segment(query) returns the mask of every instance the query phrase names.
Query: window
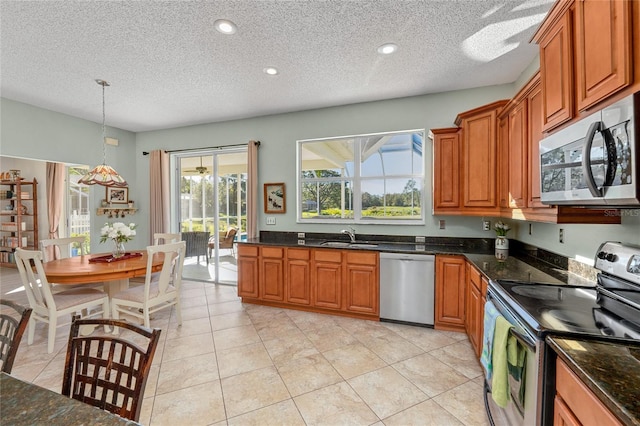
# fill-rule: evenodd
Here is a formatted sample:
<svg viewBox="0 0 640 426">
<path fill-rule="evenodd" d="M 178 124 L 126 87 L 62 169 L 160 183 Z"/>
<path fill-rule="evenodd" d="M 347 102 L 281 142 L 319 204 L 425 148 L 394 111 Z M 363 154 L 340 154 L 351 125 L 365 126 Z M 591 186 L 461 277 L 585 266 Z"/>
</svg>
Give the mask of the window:
<svg viewBox="0 0 640 426">
<path fill-rule="evenodd" d="M 298 141 L 298 222 L 390 223 L 424 224 L 424 185 L 423 130 L 406 131 Z"/>
<path fill-rule="evenodd" d="M 90 236 L 91 226 L 89 206 L 89 191 L 90 187 L 85 185 L 78 184 L 78 180 L 84 176 L 89 171 L 88 167 L 67 167 L 67 212 L 68 236 L 72 237 L 79 236 L 86 236 L 85 247 L 86 253 L 90 253 Z M 72 246 L 72 254 L 79 253 L 79 248 Z"/>
</svg>

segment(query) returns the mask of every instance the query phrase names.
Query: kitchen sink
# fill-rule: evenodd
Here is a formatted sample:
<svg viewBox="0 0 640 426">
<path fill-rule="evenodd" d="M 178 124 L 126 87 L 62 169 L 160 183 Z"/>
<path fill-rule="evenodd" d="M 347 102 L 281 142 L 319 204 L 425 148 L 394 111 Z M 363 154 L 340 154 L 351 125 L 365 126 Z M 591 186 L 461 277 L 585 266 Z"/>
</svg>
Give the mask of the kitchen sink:
<svg viewBox="0 0 640 426">
<path fill-rule="evenodd" d="M 350 243 L 348 247 L 351 248 L 374 248 L 379 246 L 377 244 L 365 243 Z"/>
<path fill-rule="evenodd" d="M 354 243 L 339 241 L 325 241 L 319 245 L 327 247 L 346 248 L 374 248 L 379 246 L 377 244 L 365 243 L 364 242 L 360 243 L 356 242 Z"/>
</svg>

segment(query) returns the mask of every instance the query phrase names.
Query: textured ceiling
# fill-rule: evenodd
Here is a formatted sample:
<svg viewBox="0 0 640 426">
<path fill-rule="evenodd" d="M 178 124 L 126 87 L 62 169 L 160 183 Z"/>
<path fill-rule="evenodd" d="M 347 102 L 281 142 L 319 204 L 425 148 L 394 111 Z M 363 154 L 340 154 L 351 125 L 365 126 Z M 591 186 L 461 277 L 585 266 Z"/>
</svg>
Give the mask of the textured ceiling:
<svg viewBox="0 0 640 426">
<path fill-rule="evenodd" d="M 313 0 L 305 1 L 74 1 L 0 1 L 1 31 L 0 93 L 3 97 L 101 123 L 101 88 L 93 80 L 99 78 L 112 84 L 106 90 L 107 125 L 134 131 L 143 131 L 446 91 L 513 82 L 537 54 L 537 47 L 528 42 L 552 4 L 552 0 L 472 0 L 412 1 L 390 0 L 364 1 Z M 216 19 L 231 19 L 239 28 L 235 35 L 222 35 L 212 26 Z M 394 55 L 382 56 L 376 52 L 378 46 L 391 41 L 400 47 Z M 267 65 L 277 67 L 279 74 L 273 77 L 262 72 Z"/>
</svg>

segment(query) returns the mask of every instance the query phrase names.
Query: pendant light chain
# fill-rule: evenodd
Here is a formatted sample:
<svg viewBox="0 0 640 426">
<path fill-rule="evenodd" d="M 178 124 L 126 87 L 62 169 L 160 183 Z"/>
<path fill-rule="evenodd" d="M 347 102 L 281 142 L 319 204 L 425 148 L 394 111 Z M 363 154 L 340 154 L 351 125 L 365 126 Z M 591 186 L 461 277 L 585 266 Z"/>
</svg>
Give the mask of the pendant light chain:
<svg viewBox="0 0 640 426">
<path fill-rule="evenodd" d="M 105 123 L 106 119 L 105 108 L 105 86 L 109 84 L 103 80 L 99 83 L 102 85 L 102 138 L 103 160 L 103 165 L 106 165 L 106 128 Z"/>
</svg>

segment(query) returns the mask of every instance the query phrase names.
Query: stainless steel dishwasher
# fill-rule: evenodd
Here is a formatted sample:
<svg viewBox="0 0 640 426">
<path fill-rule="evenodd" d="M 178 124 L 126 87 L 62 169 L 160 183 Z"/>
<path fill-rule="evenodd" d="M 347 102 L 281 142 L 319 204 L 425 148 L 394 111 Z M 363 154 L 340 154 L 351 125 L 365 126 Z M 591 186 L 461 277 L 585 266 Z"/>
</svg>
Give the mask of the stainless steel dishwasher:
<svg viewBox="0 0 640 426">
<path fill-rule="evenodd" d="M 431 326 L 434 324 L 435 256 L 431 255 L 392 253 L 381 252 L 380 257 L 380 319 L 412 323 Z"/>
</svg>

